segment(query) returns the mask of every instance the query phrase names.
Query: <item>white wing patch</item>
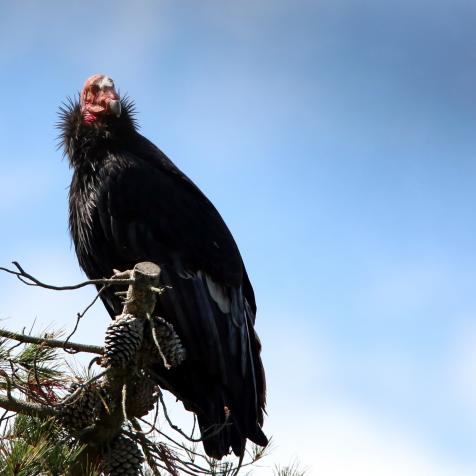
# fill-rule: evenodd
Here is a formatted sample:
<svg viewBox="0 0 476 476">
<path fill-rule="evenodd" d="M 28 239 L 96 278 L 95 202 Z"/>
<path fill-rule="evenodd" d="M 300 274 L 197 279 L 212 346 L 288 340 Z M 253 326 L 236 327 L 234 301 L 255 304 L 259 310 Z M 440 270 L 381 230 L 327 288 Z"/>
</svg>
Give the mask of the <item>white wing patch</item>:
<svg viewBox="0 0 476 476">
<path fill-rule="evenodd" d="M 211 297 L 215 301 L 219 308 L 221 312 L 226 314 L 230 313 L 231 307 L 231 300 L 228 292 L 227 291 L 226 287 L 219 284 L 212 280 L 210 276 L 200 270 L 195 273 L 187 270 L 183 270 L 177 274 L 184 279 L 200 279 L 206 282 L 207 287 Z"/>
<path fill-rule="evenodd" d="M 206 274 L 205 275 L 206 281 L 208 289 L 212 298 L 217 304 L 219 308 L 223 313 L 228 314 L 231 306 L 230 299 L 227 292 L 225 287 L 216 283 Z"/>
<path fill-rule="evenodd" d="M 181 278 L 186 279 L 192 279 L 197 277 L 197 275 L 195 273 L 185 270 L 178 272 L 178 274 Z"/>
<path fill-rule="evenodd" d="M 216 303 L 221 311 L 226 314 L 230 313 L 231 305 L 230 298 L 225 287 L 213 281 L 212 278 L 202 271 L 197 271 L 196 276 L 206 282 L 209 293 L 212 298 Z"/>
</svg>

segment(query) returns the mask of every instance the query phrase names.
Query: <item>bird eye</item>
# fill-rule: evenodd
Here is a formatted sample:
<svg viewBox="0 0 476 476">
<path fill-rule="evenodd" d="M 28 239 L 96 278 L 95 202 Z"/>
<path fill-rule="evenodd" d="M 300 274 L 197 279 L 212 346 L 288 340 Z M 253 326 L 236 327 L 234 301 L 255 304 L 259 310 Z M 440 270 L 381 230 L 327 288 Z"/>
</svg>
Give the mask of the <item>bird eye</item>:
<svg viewBox="0 0 476 476">
<path fill-rule="evenodd" d="M 99 87 L 97 84 L 93 84 L 91 87 L 91 91 L 93 94 L 97 94 L 98 93 L 100 88 Z"/>
</svg>

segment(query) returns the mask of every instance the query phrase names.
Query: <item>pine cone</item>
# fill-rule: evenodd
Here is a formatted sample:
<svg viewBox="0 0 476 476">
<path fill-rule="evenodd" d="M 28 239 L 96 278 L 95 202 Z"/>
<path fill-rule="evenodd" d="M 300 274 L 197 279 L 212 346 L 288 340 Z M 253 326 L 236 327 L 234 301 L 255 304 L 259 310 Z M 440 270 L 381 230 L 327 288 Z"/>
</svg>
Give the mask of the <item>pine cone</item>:
<svg viewBox="0 0 476 476">
<path fill-rule="evenodd" d="M 135 356 L 142 343 L 143 329 L 143 321 L 130 314 L 124 314 L 119 316 L 109 325 L 105 335 L 104 358 L 104 367 L 125 367 Z"/>
<path fill-rule="evenodd" d="M 128 437 L 122 434 L 121 434 L 112 442 L 110 451 L 106 456 L 104 462 L 104 474 L 108 476 L 135 476 L 143 474 L 141 468 L 144 458 L 135 441 Z"/>
<path fill-rule="evenodd" d="M 186 358 L 186 352 L 179 337 L 171 324 L 164 319 L 158 316 L 154 316 L 152 324 L 155 330 L 155 334 L 161 351 L 167 362 L 172 367 L 176 367 Z M 152 336 L 150 336 L 150 343 L 153 347 L 152 351 L 157 357 L 161 357 L 156 345 Z"/>
<path fill-rule="evenodd" d="M 81 390 L 80 394 L 68 402 L 61 406 L 60 418 L 65 426 L 76 430 L 80 430 L 92 424 L 98 416 L 103 406 L 104 391 L 99 386 L 91 385 Z M 70 395 L 78 388 L 79 383 L 74 382 L 69 389 Z"/>
<path fill-rule="evenodd" d="M 127 385 L 126 405 L 127 415 L 130 417 L 141 417 L 146 415 L 153 409 L 158 397 L 156 390 L 157 384 L 147 376 L 143 375 L 139 375 L 131 379 Z"/>
</svg>

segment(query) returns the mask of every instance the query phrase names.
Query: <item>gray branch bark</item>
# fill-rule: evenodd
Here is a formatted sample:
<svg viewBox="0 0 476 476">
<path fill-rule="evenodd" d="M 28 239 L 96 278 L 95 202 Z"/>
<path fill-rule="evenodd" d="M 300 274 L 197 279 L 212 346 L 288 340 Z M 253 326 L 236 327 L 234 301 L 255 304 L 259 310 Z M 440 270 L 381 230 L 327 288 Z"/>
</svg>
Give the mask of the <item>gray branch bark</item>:
<svg viewBox="0 0 476 476">
<path fill-rule="evenodd" d="M 43 345 L 47 347 L 68 349 L 77 351 L 102 355 L 103 353 L 103 347 L 99 346 L 70 342 L 59 339 L 51 339 L 43 337 L 36 337 L 20 333 L 16 333 L 5 329 L 0 329 L 0 337 L 16 340 L 17 342 L 34 344 L 39 345 Z"/>
</svg>

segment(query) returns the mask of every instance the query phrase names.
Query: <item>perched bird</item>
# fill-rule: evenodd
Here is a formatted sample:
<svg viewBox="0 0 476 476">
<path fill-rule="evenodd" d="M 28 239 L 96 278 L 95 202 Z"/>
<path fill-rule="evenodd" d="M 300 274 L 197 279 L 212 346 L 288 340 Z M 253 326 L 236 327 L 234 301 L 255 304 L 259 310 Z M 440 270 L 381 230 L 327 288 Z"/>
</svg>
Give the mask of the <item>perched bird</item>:
<svg viewBox="0 0 476 476">
<path fill-rule="evenodd" d="M 113 276 L 113 269 L 125 270 L 142 261 L 152 261 L 161 267 L 161 281 L 166 290 L 158 299 L 154 312 L 173 325 L 187 352 L 185 362 L 169 370 L 159 366 L 155 370 L 159 381 L 197 415 L 206 454 L 219 459 L 229 453 L 231 448 L 236 455 L 243 455 L 247 438 L 261 446 L 268 444 L 262 429 L 265 400 L 265 375 L 260 355 L 261 345 L 254 328 L 256 309 L 254 292 L 235 241 L 217 210 L 193 182 L 177 168 L 163 152 L 138 132 L 132 102 L 126 98 L 120 98 L 112 79 L 104 75 L 95 75 L 86 80 L 78 101 L 71 101 L 61 108 L 61 141 L 73 171 L 69 195 L 69 226 L 79 262 L 89 279 Z M 100 295 L 112 319 L 122 312 L 121 301 L 112 290 Z M 223 425 L 219 433 L 206 431 Z"/>
</svg>

